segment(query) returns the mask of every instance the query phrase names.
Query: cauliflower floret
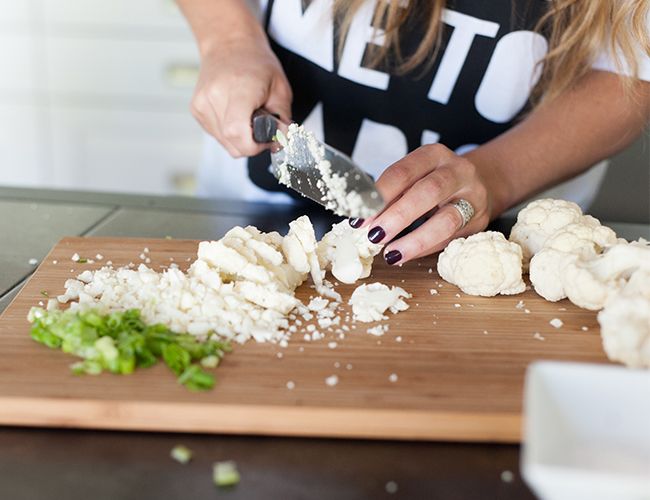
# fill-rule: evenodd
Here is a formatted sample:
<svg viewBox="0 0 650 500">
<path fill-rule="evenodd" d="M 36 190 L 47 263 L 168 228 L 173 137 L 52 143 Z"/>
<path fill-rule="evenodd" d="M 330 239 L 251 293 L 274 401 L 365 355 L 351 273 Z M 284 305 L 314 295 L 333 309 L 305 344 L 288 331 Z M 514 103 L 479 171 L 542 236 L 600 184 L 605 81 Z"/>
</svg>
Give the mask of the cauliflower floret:
<svg viewBox="0 0 650 500">
<path fill-rule="evenodd" d="M 367 238 L 368 228 L 356 229 L 352 228 L 346 220 L 333 226 L 331 231 L 324 235 L 318 246 L 317 252 L 321 268 L 331 270 L 333 276 L 343 283 L 351 284 L 370 275 L 374 258 L 381 250 L 383 245 L 373 243 Z"/>
<path fill-rule="evenodd" d="M 546 199 L 533 201 L 518 213 L 517 220 L 511 231 L 509 240 L 517 244 L 522 248 L 523 256 L 523 270 L 527 271 L 530 260 L 542 247 L 547 238 L 566 225 L 579 221 L 582 216 L 582 212 L 579 206 L 575 203 L 562 200 Z"/>
<path fill-rule="evenodd" d="M 522 278 L 522 250 L 516 243 L 508 242 L 502 233 L 490 231 L 475 234 L 467 238 L 460 238 L 453 240 L 439 256 L 437 268 L 441 277 L 447 281 L 458 286 L 464 292 L 471 295 L 494 296 L 498 294 L 512 295 L 525 292 L 525 284 Z"/>
<path fill-rule="evenodd" d="M 607 299 L 604 309 L 599 312 L 597 318 L 601 328 L 601 333 L 604 349 L 609 359 L 621 362 L 632 368 L 650 367 L 650 268 L 636 270 L 625 286 L 619 291 L 612 294 Z"/>
<path fill-rule="evenodd" d="M 597 254 L 593 250 L 580 252 L 571 252 L 564 255 L 561 260 L 559 267 L 559 275 L 568 298 L 575 304 L 580 307 L 592 310 L 602 309 L 609 295 L 625 286 L 626 282 L 637 269 L 650 269 L 650 246 L 647 241 L 642 239 L 636 242 L 629 243 L 618 243 L 605 249 L 602 254 Z"/>
<path fill-rule="evenodd" d="M 616 244 L 616 233 L 606 226 L 602 226 L 598 220 L 590 216 L 583 216 L 576 222 L 567 225 L 548 237 L 540 250 L 531 258 L 529 271 L 531 282 L 539 295 L 550 301 L 559 301 L 567 296 L 560 276 L 559 267 L 562 258 L 567 252 L 584 251 L 592 251 L 596 254 L 600 254 L 605 246 Z"/>
</svg>

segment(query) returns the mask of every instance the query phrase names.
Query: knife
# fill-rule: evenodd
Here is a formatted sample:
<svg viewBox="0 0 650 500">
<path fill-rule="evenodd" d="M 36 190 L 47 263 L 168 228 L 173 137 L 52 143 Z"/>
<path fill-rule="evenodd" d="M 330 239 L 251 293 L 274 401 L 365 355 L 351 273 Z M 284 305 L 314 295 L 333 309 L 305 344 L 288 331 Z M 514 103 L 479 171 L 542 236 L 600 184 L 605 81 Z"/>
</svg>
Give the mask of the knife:
<svg viewBox="0 0 650 500">
<path fill-rule="evenodd" d="M 282 183 L 340 215 L 355 218 L 366 218 L 378 213 L 385 207 L 385 203 L 372 178 L 364 172 L 345 154 L 326 144 L 317 143 L 319 152 L 325 152 L 319 162 L 310 149 L 310 140 L 302 134 L 294 134 L 289 145 L 285 139 L 289 134 L 290 123 L 283 122 L 280 118 L 264 109 L 259 109 L 253 115 L 253 139 L 259 143 L 271 143 L 270 149 L 273 175 Z"/>
</svg>

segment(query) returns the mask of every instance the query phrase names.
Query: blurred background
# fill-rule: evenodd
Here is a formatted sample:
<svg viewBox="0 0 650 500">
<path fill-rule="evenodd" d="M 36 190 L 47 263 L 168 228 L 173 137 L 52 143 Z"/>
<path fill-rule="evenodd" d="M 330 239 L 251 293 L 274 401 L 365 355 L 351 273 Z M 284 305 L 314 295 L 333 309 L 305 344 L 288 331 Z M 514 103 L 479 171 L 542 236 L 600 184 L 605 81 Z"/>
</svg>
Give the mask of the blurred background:
<svg viewBox="0 0 650 500">
<path fill-rule="evenodd" d="M 95 191 L 194 196 L 195 172 L 201 150 L 202 131 L 188 110 L 200 63 L 197 49 L 190 29 L 173 0 L 0 0 L 0 186 L 35 187 Z M 613 159 L 606 180 L 590 213 L 604 220 L 650 223 L 650 141 L 646 132 L 635 144 Z"/>
</svg>

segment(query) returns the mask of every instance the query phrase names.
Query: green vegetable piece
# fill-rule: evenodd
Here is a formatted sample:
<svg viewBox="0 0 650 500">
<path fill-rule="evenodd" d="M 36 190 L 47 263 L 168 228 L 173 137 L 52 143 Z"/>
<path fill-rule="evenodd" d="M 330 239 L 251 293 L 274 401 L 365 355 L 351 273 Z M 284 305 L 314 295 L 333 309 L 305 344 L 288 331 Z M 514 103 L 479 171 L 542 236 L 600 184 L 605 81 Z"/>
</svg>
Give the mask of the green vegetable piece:
<svg viewBox="0 0 650 500">
<path fill-rule="evenodd" d="M 180 376 L 185 370 L 191 362 L 191 357 L 189 352 L 183 349 L 174 343 L 164 345 L 162 352 L 163 359 L 176 375 Z"/>
<path fill-rule="evenodd" d="M 40 293 L 45 296 L 49 298 L 49 294 L 47 292 L 43 291 L 40 292 Z"/>
<path fill-rule="evenodd" d="M 87 259 L 78 259 L 77 262 L 80 263 L 86 263 L 87 261 Z"/>
<path fill-rule="evenodd" d="M 235 461 L 224 461 L 222 462 L 215 462 L 213 465 L 213 480 L 216 485 L 220 487 L 224 487 L 233 486 L 239 483 L 240 479 L 240 475 L 237 470 Z"/>
<path fill-rule="evenodd" d="M 178 379 L 178 384 L 185 384 L 187 388 L 193 391 L 201 391 L 211 389 L 215 383 L 215 379 L 213 375 L 203 372 L 198 365 L 192 365 L 185 370 Z"/>
<path fill-rule="evenodd" d="M 212 354 L 214 355 L 208 355 L 201 359 L 200 363 L 202 367 L 207 368 L 216 368 L 220 360 L 219 356 Z"/>
<path fill-rule="evenodd" d="M 271 139 L 278 142 L 285 149 L 288 145 L 288 140 L 287 138 L 282 131 L 278 130 L 277 129 L 275 136 Z"/>
<path fill-rule="evenodd" d="M 175 460 L 182 464 L 187 464 L 191 460 L 193 456 L 193 452 L 188 448 L 182 445 L 175 445 L 170 452 L 170 456 Z"/>
<path fill-rule="evenodd" d="M 62 343 L 62 339 L 45 329 L 38 323 L 31 328 L 30 332 L 30 336 L 35 340 L 46 345 L 51 348 L 59 348 Z"/>
</svg>

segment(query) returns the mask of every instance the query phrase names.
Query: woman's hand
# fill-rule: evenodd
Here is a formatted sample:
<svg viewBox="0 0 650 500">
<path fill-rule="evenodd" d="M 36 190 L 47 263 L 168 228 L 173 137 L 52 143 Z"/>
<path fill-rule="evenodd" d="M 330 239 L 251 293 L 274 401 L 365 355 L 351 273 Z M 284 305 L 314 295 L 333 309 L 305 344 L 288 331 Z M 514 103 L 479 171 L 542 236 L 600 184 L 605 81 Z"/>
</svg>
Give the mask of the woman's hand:
<svg viewBox="0 0 650 500">
<path fill-rule="evenodd" d="M 214 47 L 204 55 L 200 75 L 191 105 L 192 114 L 206 131 L 217 139 L 233 157 L 252 156 L 264 150 L 267 146 L 255 143 L 252 136 L 251 119 L 253 112 L 260 107 L 264 107 L 271 112 L 279 114 L 284 121 L 290 121 L 291 111 L 292 91 L 280 64 L 269 46 L 267 41 L 249 37 L 228 42 Z"/>
<path fill-rule="evenodd" d="M 389 206 L 374 219 L 364 221 L 363 225 L 369 227 L 369 239 L 375 243 L 389 242 L 412 223 L 423 216 L 430 215 L 427 221 L 410 233 L 388 244 L 384 250 L 384 257 L 389 264 L 398 264 L 442 250 L 452 239 L 482 231 L 490 221 L 494 203 L 487 186 L 474 164 L 440 144 L 433 144 L 420 147 L 388 168 L 377 180 L 376 185 Z M 462 198 L 472 204 L 474 217 L 463 227 L 464 220 L 459 210 L 450 205 Z M 352 220 L 351 224 L 362 226 L 357 222 Z"/>
<path fill-rule="evenodd" d="M 262 106 L 289 122 L 291 115 L 292 91 L 280 63 L 272 51 L 264 29 L 253 14 L 245 0 L 176 0 L 190 24 L 196 38 L 201 55 L 202 65 L 191 106 L 192 113 L 206 131 L 217 139 L 233 157 L 252 156 L 264 150 L 267 146 L 254 143 L 252 135 L 252 113 Z"/>
</svg>

